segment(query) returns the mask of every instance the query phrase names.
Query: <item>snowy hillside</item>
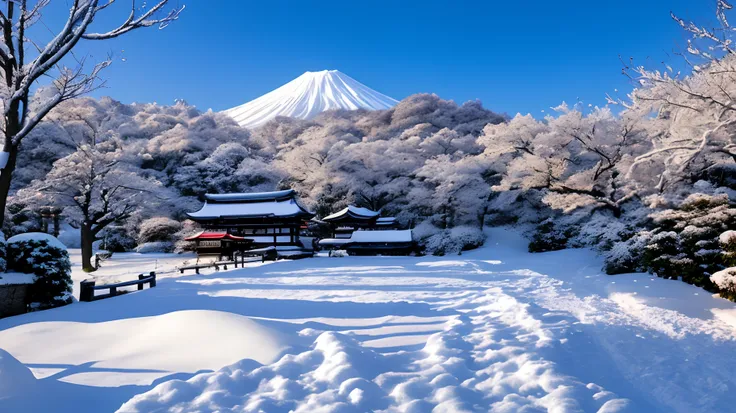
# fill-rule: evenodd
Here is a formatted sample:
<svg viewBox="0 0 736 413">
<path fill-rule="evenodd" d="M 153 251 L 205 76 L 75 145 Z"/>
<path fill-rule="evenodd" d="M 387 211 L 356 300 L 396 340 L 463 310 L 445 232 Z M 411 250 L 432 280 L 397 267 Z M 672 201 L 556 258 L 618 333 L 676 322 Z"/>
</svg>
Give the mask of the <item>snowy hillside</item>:
<svg viewBox="0 0 736 413">
<path fill-rule="evenodd" d="M 336 70 L 325 70 L 317 72 L 307 72 L 279 88 L 245 104 L 227 110 L 222 112 L 232 117 L 243 127 L 252 128 L 260 126 L 277 116 L 292 117 L 302 119 L 310 119 L 327 110 L 343 109 L 352 110 L 360 109 L 377 110 L 389 109 L 399 102 L 392 98 L 375 91 L 344 74 Z"/>
</svg>

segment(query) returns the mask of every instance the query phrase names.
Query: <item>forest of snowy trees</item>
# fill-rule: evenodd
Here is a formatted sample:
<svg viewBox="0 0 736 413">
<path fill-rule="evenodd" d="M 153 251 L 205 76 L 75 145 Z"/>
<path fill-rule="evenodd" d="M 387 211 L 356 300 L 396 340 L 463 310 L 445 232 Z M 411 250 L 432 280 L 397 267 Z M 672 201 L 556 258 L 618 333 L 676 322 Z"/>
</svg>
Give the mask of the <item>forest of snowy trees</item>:
<svg viewBox="0 0 736 413">
<path fill-rule="evenodd" d="M 677 278 L 736 298 L 736 271 L 727 270 L 736 259 L 736 218 L 734 199 L 736 187 L 736 102 L 736 53 L 731 47 L 730 30 L 709 30 L 672 16 L 692 38 L 683 55 L 684 75 L 665 65 L 660 71 L 628 63 L 623 70 L 637 85 L 625 99 L 610 99 L 606 108 L 562 104 L 541 120 L 528 115 L 504 116 L 485 109 L 479 102 L 455 103 L 430 94 L 412 95 L 387 111 L 331 111 L 309 121 L 280 117 L 253 131 L 242 128 L 224 114 L 200 111 L 182 101 L 170 107 L 156 104 L 124 104 L 111 99 L 79 98 L 63 102 L 26 136 L 18 156 L 3 230 L 8 236 L 40 228 L 39 208 L 52 206 L 60 209 L 69 231 L 79 231 L 80 239 L 102 242 L 105 249 L 127 250 L 153 243 L 157 248 L 173 249 L 178 238 L 197 229 L 184 216 L 199 207 L 204 193 L 243 192 L 293 188 L 320 218 L 352 203 L 396 216 L 401 225 L 414 228 L 414 234 L 427 254 L 451 254 L 483 244 L 485 225 L 519 224 L 529 229 L 531 252 L 576 247 L 595 247 L 605 256 L 607 273 L 649 271 L 668 278 Z M 719 0 L 717 16 L 722 28 L 731 28 L 725 16 L 731 6 Z"/>
</svg>

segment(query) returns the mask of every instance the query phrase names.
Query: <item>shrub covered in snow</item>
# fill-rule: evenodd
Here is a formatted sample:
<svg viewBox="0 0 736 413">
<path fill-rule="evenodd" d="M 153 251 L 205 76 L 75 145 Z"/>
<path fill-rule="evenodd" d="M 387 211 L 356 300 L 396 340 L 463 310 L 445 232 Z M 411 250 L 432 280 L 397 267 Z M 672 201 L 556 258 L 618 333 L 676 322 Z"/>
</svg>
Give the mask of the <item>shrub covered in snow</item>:
<svg viewBox="0 0 736 413">
<path fill-rule="evenodd" d="M 642 230 L 627 240 L 616 243 L 610 251 L 606 253 L 606 271 L 610 274 L 645 270 L 664 278 L 677 279 L 702 287 L 710 291 L 715 291 L 719 288 L 713 283 L 710 275 L 732 264 L 736 250 L 736 232 L 729 230 L 736 227 L 736 208 L 730 205 L 729 197 L 724 194 L 708 194 L 696 193 L 688 196 L 676 207 L 655 212 L 650 214 L 651 221 L 647 230 Z"/>
<path fill-rule="evenodd" d="M 715 273 L 710 276 L 710 280 L 720 289 L 720 295 L 731 300 L 736 300 L 736 267 L 730 267 Z"/>
<path fill-rule="evenodd" d="M 202 227 L 197 223 L 191 220 L 184 220 L 181 224 L 181 229 L 177 233 L 173 235 L 174 245 L 174 251 L 178 253 L 195 250 L 196 246 L 195 242 L 184 240 L 188 237 L 196 235 L 202 231 Z"/>
<path fill-rule="evenodd" d="M 538 225 L 532 237 L 528 247 L 529 252 L 541 252 L 561 250 L 566 248 L 569 239 L 575 235 L 574 227 L 564 228 L 557 227 L 552 219 L 548 219 Z"/>
<path fill-rule="evenodd" d="M 8 269 L 17 272 L 35 274 L 35 280 L 29 291 L 29 298 L 32 308 L 42 309 L 55 307 L 71 303 L 72 297 L 71 263 L 66 249 L 58 240 L 47 234 L 22 234 L 9 239 L 7 247 Z"/>
<path fill-rule="evenodd" d="M 725 265 L 730 266 L 736 265 L 736 231 L 732 230 L 724 232 L 719 236 L 719 244 L 722 250 L 722 257 Z"/>
<path fill-rule="evenodd" d="M 175 234 L 182 229 L 182 224 L 179 222 L 167 217 L 153 217 L 142 222 L 139 228 L 138 235 L 138 240 L 139 244 L 158 242 L 173 242 Z"/>
<path fill-rule="evenodd" d="M 347 251 L 343 250 L 333 250 L 329 252 L 329 256 L 331 257 L 338 258 L 347 257 L 348 255 Z"/>
<path fill-rule="evenodd" d="M 644 253 L 651 237 L 651 232 L 643 231 L 626 240 L 614 243 L 609 250 L 604 252 L 604 269 L 607 274 L 619 274 L 643 271 L 647 270 L 643 260 Z"/>
<path fill-rule="evenodd" d="M 135 252 L 142 253 L 162 253 L 173 252 L 175 248 L 175 244 L 172 242 L 161 241 L 157 242 L 152 242 L 144 243 L 139 245 L 135 248 Z"/>
<path fill-rule="evenodd" d="M 449 254 L 459 254 L 463 251 L 474 249 L 482 245 L 485 240 L 485 235 L 481 230 L 475 227 L 467 226 L 459 226 L 448 229 L 440 229 L 433 226 L 430 223 L 426 222 L 414 228 L 413 233 L 424 253 L 428 254 L 441 256 Z"/>
</svg>

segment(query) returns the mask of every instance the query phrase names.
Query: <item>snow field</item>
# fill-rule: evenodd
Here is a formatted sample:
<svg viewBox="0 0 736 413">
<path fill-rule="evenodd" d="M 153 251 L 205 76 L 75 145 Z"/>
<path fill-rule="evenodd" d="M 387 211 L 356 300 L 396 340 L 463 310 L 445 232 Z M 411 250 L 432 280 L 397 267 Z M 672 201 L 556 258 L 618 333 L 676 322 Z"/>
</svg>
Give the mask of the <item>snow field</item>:
<svg viewBox="0 0 736 413">
<path fill-rule="evenodd" d="M 119 412 L 141 412 L 162 409 L 174 411 L 244 411 L 248 412 L 367 411 L 423 412 L 431 410 L 453 412 L 530 411 L 624 411 L 629 402 L 595 384 L 582 382 L 558 373 L 554 362 L 544 359 L 537 349 L 552 346 L 554 334 L 545 324 L 528 313 L 525 306 L 496 288 L 480 289 L 477 283 L 471 283 L 476 291 L 457 300 L 453 293 L 431 301 L 439 307 L 457 314 L 444 323 L 441 331 L 424 338 L 425 344 L 418 350 L 383 353 L 371 348 L 370 341 L 361 343 L 361 328 L 341 332 L 324 332 L 311 328 L 302 330 L 302 335 L 317 335 L 310 349 L 296 355 L 287 355 L 274 364 L 248 372 L 237 364 L 214 373 L 201 374 L 187 381 L 168 382 L 132 399 Z M 373 279 L 363 285 L 381 286 Z M 447 281 L 443 278 L 437 278 L 437 287 Z M 447 267 L 456 264 L 450 262 L 437 265 Z M 376 297 L 368 295 L 360 298 L 371 300 Z M 550 326 L 556 328 L 560 322 L 554 321 Z M 388 278 L 388 283 L 393 284 L 397 279 Z M 479 272 L 478 264 L 472 263 Z"/>
<path fill-rule="evenodd" d="M 6 349 L 8 370 L 32 369 L 36 377 L 0 396 L 0 411 L 50 411 L 44 400 L 53 400 L 53 410 L 61 412 L 148 412 L 152 411 L 325 412 L 726 412 L 736 403 L 733 353 L 736 348 L 735 305 L 684 283 L 637 274 L 607 276 L 600 273 L 600 259 L 586 249 L 528 255 L 524 241 L 511 231 L 492 229 L 485 247 L 450 259 L 434 257 L 352 257 L 283 261 L 241 269 L 163 278 L 157 288 L 110 299 L 0 320 L 0 348 Z M 142 258 L 139 254 L 117 257 L 131 260 L 129 267 Z M 80 408 L 78 400 L 94 400 L 89 409 Z"/>
</svg>

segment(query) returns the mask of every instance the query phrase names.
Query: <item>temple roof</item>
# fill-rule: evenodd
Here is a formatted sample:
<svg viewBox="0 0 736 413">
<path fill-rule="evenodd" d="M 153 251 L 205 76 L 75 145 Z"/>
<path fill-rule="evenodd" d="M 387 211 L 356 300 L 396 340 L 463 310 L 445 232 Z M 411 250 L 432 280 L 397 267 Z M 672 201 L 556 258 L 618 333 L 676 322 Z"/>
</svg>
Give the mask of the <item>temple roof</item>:
<svg viewBox="0 0 736 413">
<path fill-rule="evenodd" d="M 246 240 L 246 238 L 233 235 L 226 232 L 211 232 L 203 231 L 195 235 L 185 238 L 186 241 L 203 240 L 220 240 L 225 239 L 241 241 Z"/>
<path fill-rule="evenodd" d="M 341 220 L 349 218 L 360 220 L 368 220 L 373 219 L 379 216 L 380 212 L 375 211 L 365 208 L 358 207 L 351 205 L 337 212 L 327 216 L 321 220 L 329 222 Z"/>
<path fill-rule="evenodd" d="M 301 206 L 296 199 L 296 192 L 292 190 L 270 192 L 221 194 L 206 194 L 204 206 L 198 211 L 186 214 L 195 221 L 204 221 L 220 219 L 246 219 L 269 218 L 293 218 L 297 217 L 308 219 L 315 215 Z"/>
<path fill-rule="evenodd" d="M 218 202 L 248 202 L 271 201 L 279 201 L 293 198 L 296 196 L 296 192 L 292 189 L 287 190 L 267 192 L 241 193 L 217 194 L 205 194 L 205 198 L 207 201 Z"/>
</svg>

